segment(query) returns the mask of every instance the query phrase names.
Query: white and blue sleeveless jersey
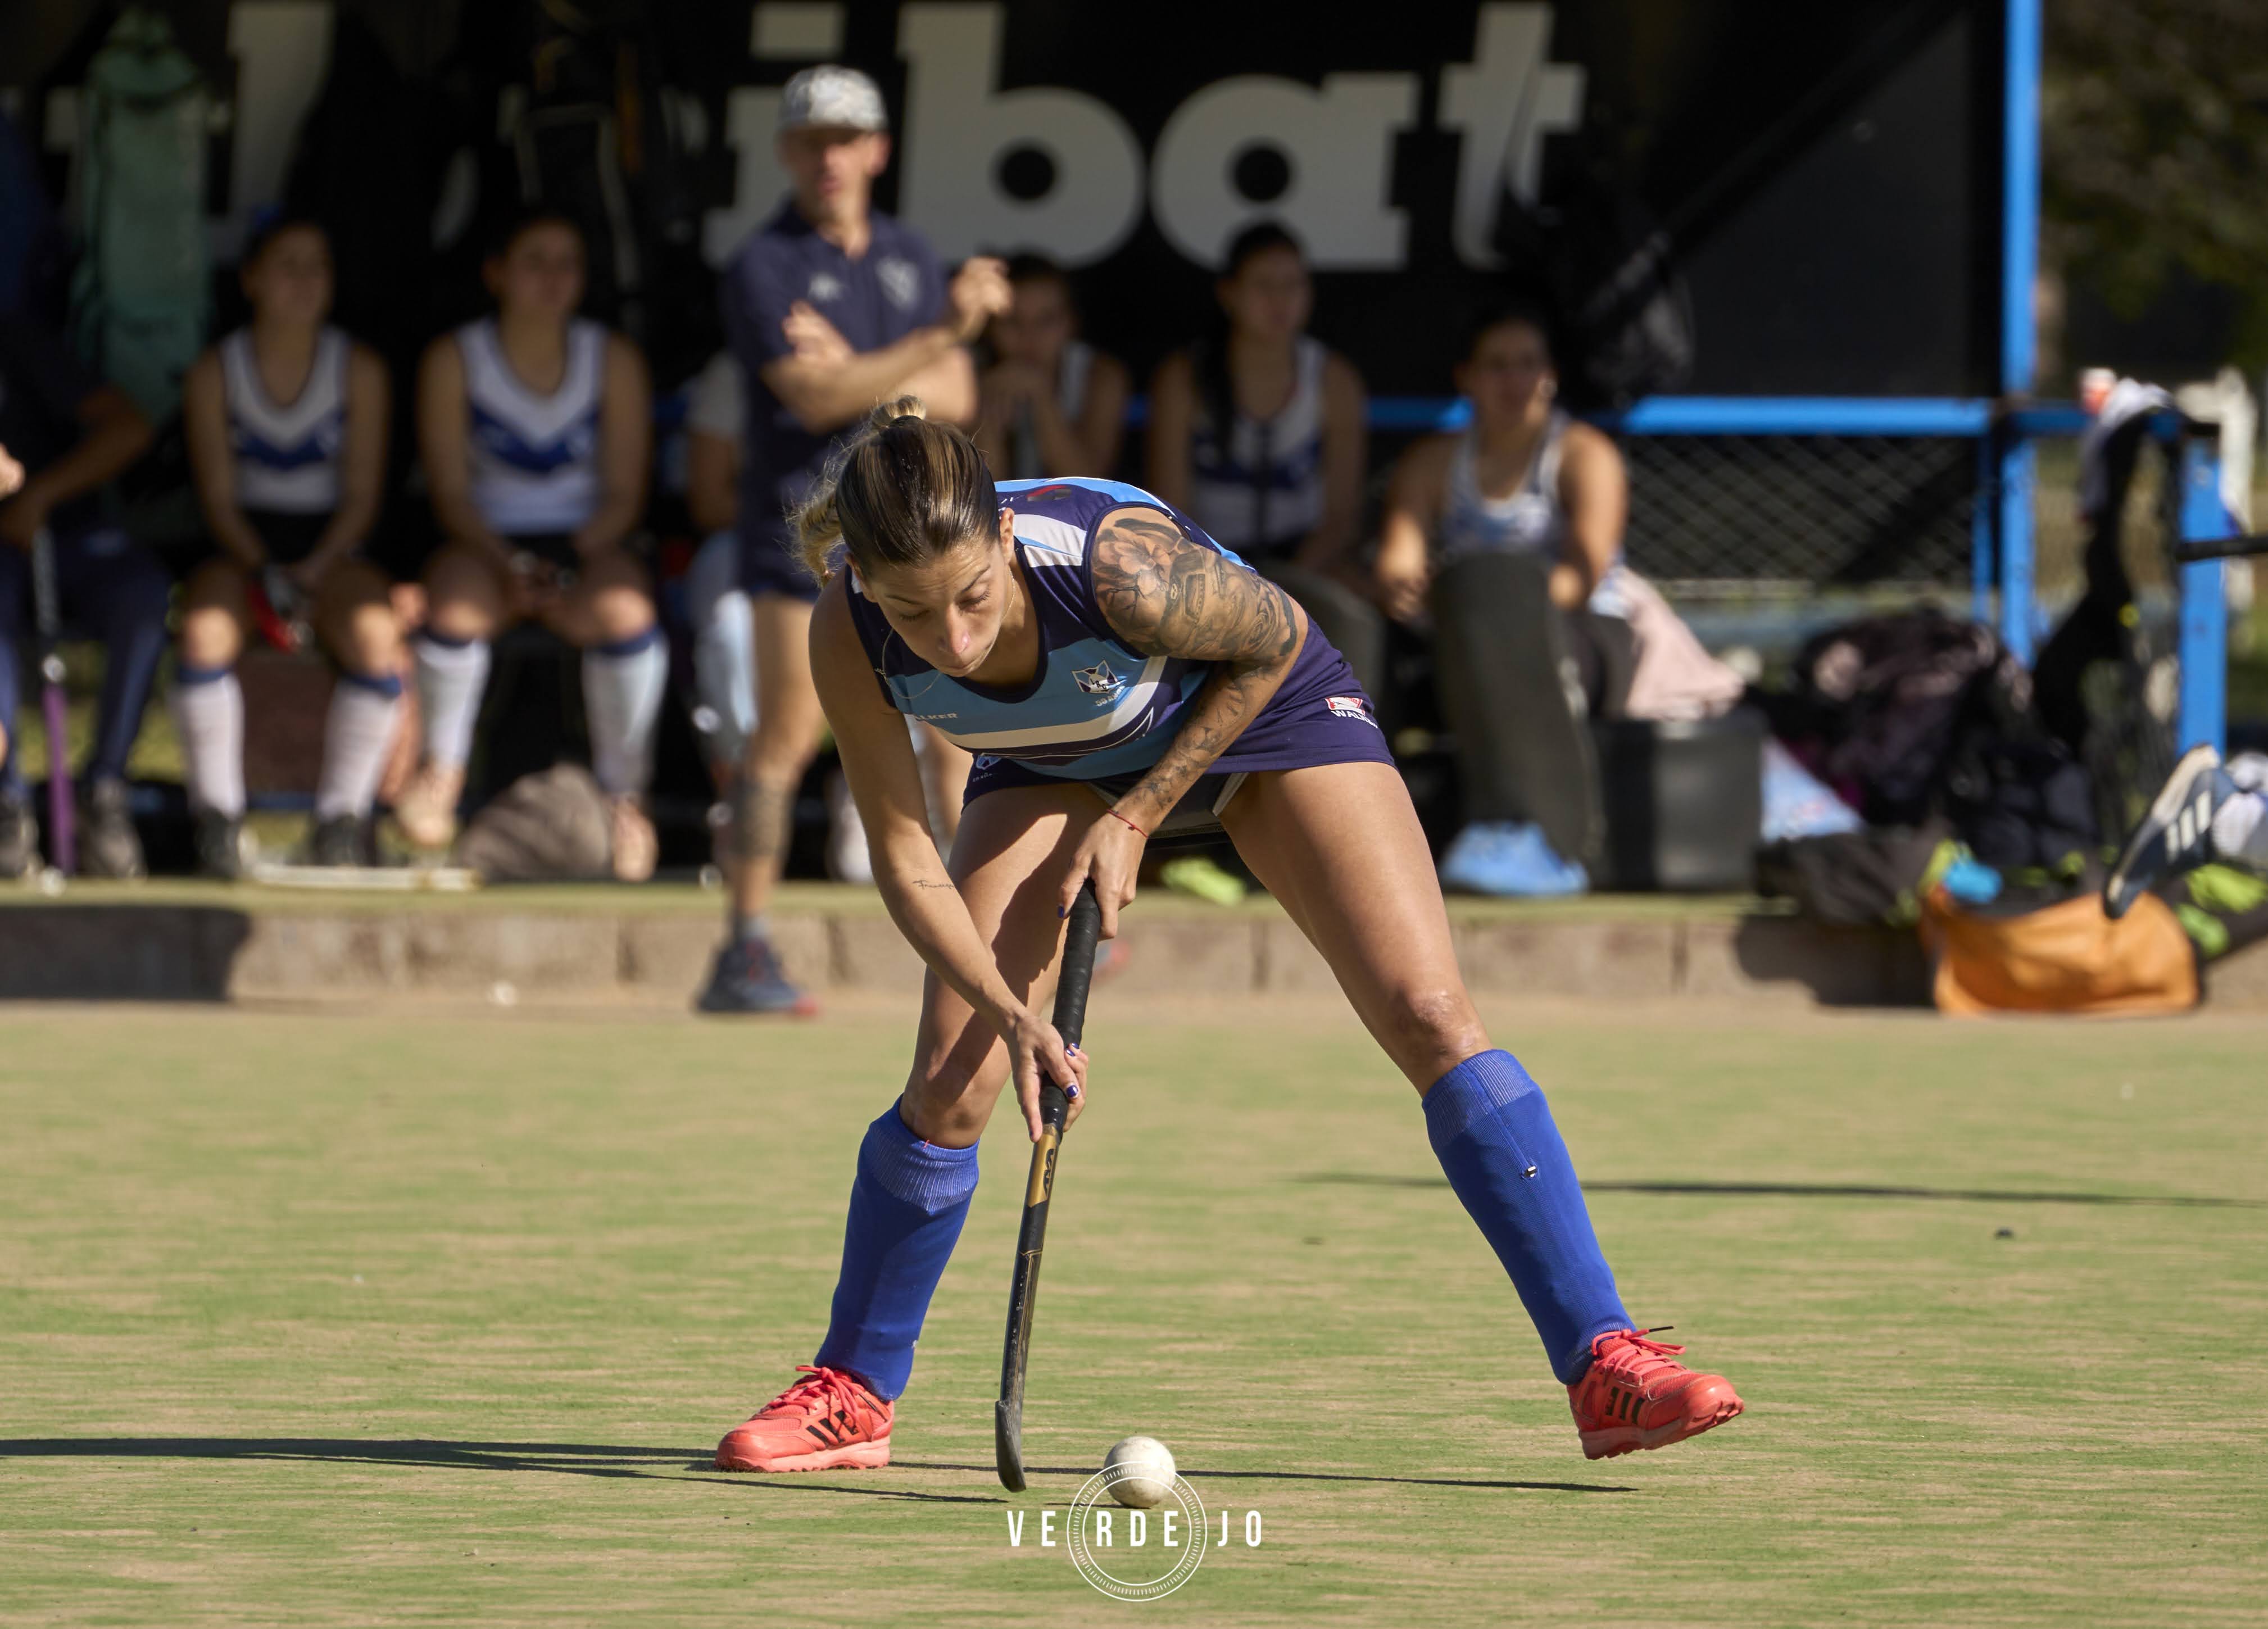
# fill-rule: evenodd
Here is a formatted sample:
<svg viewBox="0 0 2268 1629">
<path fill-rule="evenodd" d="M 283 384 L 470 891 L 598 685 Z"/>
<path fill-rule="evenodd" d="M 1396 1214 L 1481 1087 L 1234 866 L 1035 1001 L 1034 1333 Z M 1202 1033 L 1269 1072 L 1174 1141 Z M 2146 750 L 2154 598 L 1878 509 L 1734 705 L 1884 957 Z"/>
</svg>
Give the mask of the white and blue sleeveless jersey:
<svg viewBox="0 0 2268 1629">
<path fill-rule="evenodd" d="M 249 328 L 232 332 L 220 343 L 225 409 L 233 462 L 236 501 L 244 509 L 295 514 L 327 514 L 337 509 L 348 391 L 350 342 L 342 332 L 327 326 L 320 333 L 306 380 L 292 402 L 278 405 L 269 397 L 260 376 Z"/>
<path fill-rule="evenodd" d="M 599 323 L 579 318 L 571 322 L 566 343 L 566 365 L 559 387 L 547 396 L 533 393 L 513 372 L 501 350 L 494 319 L 485 318 L 459 328 L 456 337 L 463 361 L 470 425 L 470 497 L 487 525 L 504 536 L 571 533 L 587 520 L 598 504 L 600 420 L 605 379 L 608 330 Z"/>
<path fill-rule="evenodd" d="M 1092 533 L 1105 513 L 1133 505 L 1161 512 L 1193 542 L 1243 564 L 1170 505 L 1138 487 L 1094 477 L 998 483 L 999 504 L 1013 511 L 1013 528 L 1040 626 L 1041 660 L 1034 678 L 1025 685 L 1005 689 L 948 677 L 909 650 L 851 574 L 848 602 L 863 645 L 893 707 L 929 724 L 969 752 L 1019 761 L 1050 775 L 1094 780 L 1145 769 L 1157 761 L 1174 735 L 1179 711 L 1207 677 L 1211 665 L 1178 658 L 1143 655 L 1117 638 L 1096 601 L 1093 574 Z"/>
</svg>

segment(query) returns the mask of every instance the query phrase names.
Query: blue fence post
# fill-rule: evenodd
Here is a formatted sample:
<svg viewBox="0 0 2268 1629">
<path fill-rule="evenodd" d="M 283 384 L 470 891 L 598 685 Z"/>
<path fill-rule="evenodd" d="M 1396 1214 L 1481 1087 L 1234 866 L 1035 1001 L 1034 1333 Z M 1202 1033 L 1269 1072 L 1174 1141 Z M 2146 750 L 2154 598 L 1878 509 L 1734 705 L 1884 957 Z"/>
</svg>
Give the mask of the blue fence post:
<svg viewBox="0 0 2268 1629">
<path fill-rule="evenodd" d="M 2000 387 L 2005 397 L 2027 395 L 2033 387 L 2036 351 L 2033 307 L 2040 197 L 2039 140 L 2042 0 L 2007 0 L 2005 41 Z M 2029 665 L 2038 628 L 2034 573 L 2032 494 L 2034 463 L 2031 447 L 2021 433 L 2013 431 L 2001 444 L 1998 470 L 2002 638 L 2019 660 Z"/>
<path fill-rule="evenodd" d="M 2183 748 L 2205 742 L 2225 749 L 2228 615 L 2225 590 L 2226 562 L 2217 559 L 2189 563 L 2179 567 L 2179 702 L 2177 745 Z M 2184 435 L 2181 443 L 2180 536 L 2186 542 L 2225 537 L 2230 528 L 2220 495 L 2218 444 L 2195 433 Z"/>
<path fill-rule="evenodd" d="M 2001 446 L 1996 457 L 2001 638 L 2010 652 L 2027 667 L 2032 663 L 2038 627 L 2032 506 L 2035 460 L 2032 445 L 2013 431 Z"/>
<path fill-rule="evenodd" d="M 1999 434 L 1987 432 L 1977 439 L 1977 472 L 1976 493 L 1972 512 L 1971 616 L 1976 623 L 1989 625 L 1992 623 L 1992 601 L 1997 563 L 1998 498 Z"/>
</svg>

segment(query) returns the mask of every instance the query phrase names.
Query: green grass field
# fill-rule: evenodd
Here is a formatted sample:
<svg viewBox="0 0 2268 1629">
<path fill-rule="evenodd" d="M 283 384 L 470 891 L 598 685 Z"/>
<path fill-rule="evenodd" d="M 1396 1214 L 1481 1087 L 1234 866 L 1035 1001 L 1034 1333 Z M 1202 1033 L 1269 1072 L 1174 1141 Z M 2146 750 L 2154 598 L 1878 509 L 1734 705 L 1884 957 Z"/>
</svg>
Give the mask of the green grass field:
<svg viewBox="0 0 2268 1629">
<path fill-rule="evenodd" d="M 1000 1122 L 964 1242 L 932 1315 L 888 1471 L 784 1478 L 723 1478 L 703 1468 L 714 1438 L 806 1361 L 823 1322 L 857 1139 L 901 1077 L 911 1013 L 875 999 L 799 1029 L 706 1027 L 673 1014 L 410 1008 L 374 1015 L 208 1009 L 16 1008 L 0 1020 L 0 1614 L 6 1624 L 558 1624 L 636 1615 L 652 1624 L 1263 1623 L 2257 1624 L 2268 1536 L 2268 1219 L 2257 1021 L 1957 1026 L 1926 1018 L 1608 1006 L 1502 1009 L 1491 1019 L 1551 1091 L 1631 1305 L 1742 1384 L 1749 1413 L 1696 1444 L 1590 1465 L 1497 1264 L 1437 1175 L 1415 1102 L 1333 1006 L 1144 1006 L 1096 997 L 1096 1103 L 1063 1155 L 1026 1422 L 1034 1489 L 1012 1501 L 990 1474 L 990 1411 L 1024 1147 Z M 1008 1546 L 1009 1512 L 1063 1506 L 1116 1436 L 1157 1434 L 1241 1536 L 1166 1602 L 1130 1607 L 1093 1593 L 1058 1549 Z"/>
</svg>

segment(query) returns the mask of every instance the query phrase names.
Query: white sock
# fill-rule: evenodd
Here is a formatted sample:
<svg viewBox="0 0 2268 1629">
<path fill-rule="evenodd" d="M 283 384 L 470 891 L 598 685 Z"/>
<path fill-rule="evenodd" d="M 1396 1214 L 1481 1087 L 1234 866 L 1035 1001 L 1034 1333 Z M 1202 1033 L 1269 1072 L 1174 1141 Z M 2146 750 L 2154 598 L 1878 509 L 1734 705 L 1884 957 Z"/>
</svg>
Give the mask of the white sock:
<svg viewBox="0 0 2268 1629">
<path fill-rule="evenodd" d="M 435 764 L 452 769 L 461 768 L 469 759 L 472 738 L 490 663 L 490 647 L 486 641 L 444 642 L 429 634 L 414 641 L 417 682 L 424 724 L 426 757 Z"/>
<path fill-rule="evenodd" d="M 694 661 L 698 701 L 710 718 L 703 721 L 712 753 L 724 762 L 737 763 L 756 723 L 753 619 L 747 594 L 735 588 L 716 597 L 706 608 L 707 615 L 697 623 Z"/>
<path fill-rule="evenodd" d="M 244 706 L 242 692 L 233 669 L 202 670 L 182 667 L 178 672 L 171 700 L 182 745 L 188 795 L 193 806 L 235 818 L 242 816 L 246 802 L 244 767 Z"/>
<path fill-rule="evenodd" d="M 323 756 L 315 799 L 316 817 L 323 821 L 343 815 L 359 817 L 368 813 L 387 766 L 402 708 L 402 689 L 399 677 L 342 674 L 335 686 L 326 723 Z"/>
<path fill-rule="evenodd" d="M 593 774 L 603 790 L 614 796 L 643 794 L 651 778 L 653 741 L 667 677 L 667 652 L 659 626 L 631 639 L 585 650 L 582 660 L 585 703 L 592 744 Z"/>
<path fill-rule="evenodd" d="M 2214 815 L 2212 829 L 2213 844 L 2218 855 L 2257 869 L 2268 869 L 2268 794 L 2246 791 L 2231 797 Z"/>
<path fill-rule="evenodd" d="M 696 633 L 693 654 L 697 706 L 695 720 L 712 760 L 736 766 L 755 726 L 754 622 L 748 595 L 738 585 L 740 547 L 737 534 L 728 531 L 712 535 L 696 553 L 683 579 L 688 620 Z"/>
</svg>

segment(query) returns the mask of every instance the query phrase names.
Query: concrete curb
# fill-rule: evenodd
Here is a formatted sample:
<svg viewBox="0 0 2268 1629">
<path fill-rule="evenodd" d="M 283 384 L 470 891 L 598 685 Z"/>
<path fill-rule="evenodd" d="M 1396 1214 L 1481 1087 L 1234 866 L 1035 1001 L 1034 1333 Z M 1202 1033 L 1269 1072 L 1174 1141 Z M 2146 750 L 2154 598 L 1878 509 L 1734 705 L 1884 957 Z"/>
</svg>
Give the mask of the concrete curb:
<svg viewBox="0 0 2268 1629">
<path fill-rule="evenodd" d="M 469 994 L 508 984 L 516 993 L 691 995 L 704 977 L 716 946 L 716 923 L 706 911 L 406 905 L 392 910 L 262 909 L 253 903 L 24 903 L 0 913 L 0 999 L 228 1000 L 405 992 Z M 1927 964 L 1911 933 L 1832 928 L 1786 916 L 1696 912 L 1624 918 L 1454 917 L 1452 928 L 1466 978 L 1476 994 L 1877 1006 L 1927 1005 Z M 1112 987 L 1138 994 L 1322 992 L 1336 987 L 1327 963 L 1279 911 L 1144 913 L 1138 906 L 1123 924 L 1124 960 Z M 868 907 L 777 912 L 775 935 L 790 976 L 814 991 L 919 992 L 924 969 L 885 914 Z M 2212 1001 L 2217 1007 L 2268 1011 L 2268 953 L 2255 949 L 2211 970 Z"/>
</svg>

